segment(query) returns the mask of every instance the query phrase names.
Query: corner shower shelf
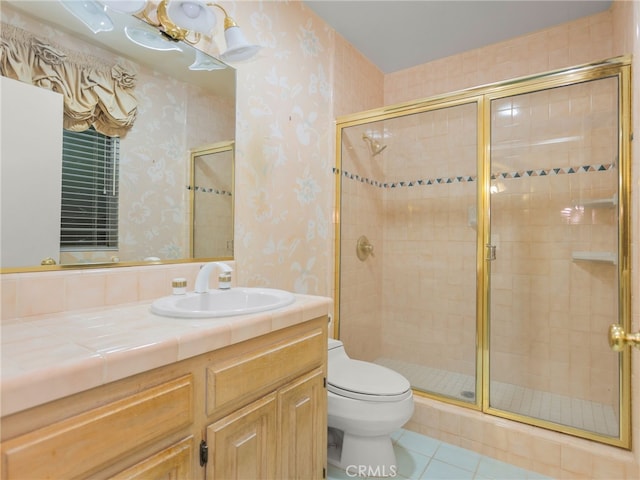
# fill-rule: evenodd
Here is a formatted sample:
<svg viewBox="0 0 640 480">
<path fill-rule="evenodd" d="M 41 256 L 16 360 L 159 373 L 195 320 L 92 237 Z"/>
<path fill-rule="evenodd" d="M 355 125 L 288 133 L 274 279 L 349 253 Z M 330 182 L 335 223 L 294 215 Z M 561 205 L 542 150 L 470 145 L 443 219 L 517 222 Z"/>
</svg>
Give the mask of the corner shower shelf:
<svg viewBox="0 0 640 480">
<path fill-rule="evenodd" d="M 572 253 L 572 257 L 573 261 L 589 261 L 594 262 L 609 263 L 615 265 L 617 264 L 617 255 L 613 252 L 597 252 L 581 251 L 577 251 Z"/>
<path fill-rule="evenodd" d="M 582 202 L 578 202 L 578 205 L 587 208 L 611 208 L 615 207 L 618 203 L 617 193 L 610 198 L 596 199 L 584 201 Z"/>
</svg>

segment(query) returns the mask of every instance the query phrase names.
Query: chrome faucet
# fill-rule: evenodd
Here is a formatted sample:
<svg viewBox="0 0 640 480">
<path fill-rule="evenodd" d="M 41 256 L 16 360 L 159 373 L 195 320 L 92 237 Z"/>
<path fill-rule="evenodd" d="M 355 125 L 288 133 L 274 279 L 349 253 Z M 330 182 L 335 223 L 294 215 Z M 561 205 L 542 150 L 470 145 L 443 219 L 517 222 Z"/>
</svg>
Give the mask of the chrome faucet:
<svg viewBox="0 0 640 480">
<path fill-rule="evenodd" d="M 198 273 L 195 283 L 195 293 L 207 293 L 209 290 L 209 279 L 212 271 L 215 267 L 219 268 L 221 272 L 219 276 L 220 288 L 222 289 L 226 289 L 230 288 L 230 275 L 233 270 L 231 267 L 224 263 L 220 262 L 210 262 L 203 265 Z"/>
</svg>

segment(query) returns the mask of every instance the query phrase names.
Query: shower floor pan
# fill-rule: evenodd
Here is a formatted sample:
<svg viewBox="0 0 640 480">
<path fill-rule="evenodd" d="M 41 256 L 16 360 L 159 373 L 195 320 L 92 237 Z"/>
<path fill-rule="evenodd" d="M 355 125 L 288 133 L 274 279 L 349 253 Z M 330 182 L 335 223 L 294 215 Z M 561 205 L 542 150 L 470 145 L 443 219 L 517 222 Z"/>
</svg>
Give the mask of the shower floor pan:
<svg viewBox="0 0 640 480">
<path fill-rule="evenodd" d="M 613 406 L 552 393 L 535 390 L 511 384 L 492 381 L 491 386 L 491 404 L 494 408 L 577 428 L 600 434 L 614 437 L 618 437 L 618 422 Z M 381 357 L 373 362 L 394 370 L 406 377 L 415 389 L 439 394 L 471 403 L 475 402 L 475 378 L 472 376 Z"/>
</svg>

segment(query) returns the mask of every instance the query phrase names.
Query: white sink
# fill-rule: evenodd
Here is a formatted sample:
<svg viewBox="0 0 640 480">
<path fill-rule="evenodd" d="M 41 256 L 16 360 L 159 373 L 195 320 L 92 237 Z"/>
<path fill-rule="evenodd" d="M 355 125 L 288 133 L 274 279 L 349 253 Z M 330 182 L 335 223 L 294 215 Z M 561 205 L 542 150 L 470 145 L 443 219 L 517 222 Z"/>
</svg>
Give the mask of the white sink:
<svg viewBox="0 0 640 480">
<path fill-rule="evenodd" d="M 207 293 L 200 293 L 190 292 L 183 295 L 172 295 L 155 300 L 151 306 L 151 311 L 159 315 L 180 318 L 207 318 L 222 317 L 256 313 L 276 309 L 289 305 L 296 300 L 292 293 L 283 290 L 264 288 L 244 288 L 240 287 L 226 290 L 211 290 Z"/>
</svg>

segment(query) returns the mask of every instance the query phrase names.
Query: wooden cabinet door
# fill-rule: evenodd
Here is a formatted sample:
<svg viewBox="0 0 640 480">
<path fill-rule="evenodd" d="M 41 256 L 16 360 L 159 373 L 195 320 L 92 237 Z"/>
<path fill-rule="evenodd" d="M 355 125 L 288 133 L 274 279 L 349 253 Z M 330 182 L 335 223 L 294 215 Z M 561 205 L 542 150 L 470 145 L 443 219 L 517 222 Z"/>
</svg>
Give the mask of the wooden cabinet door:
<svg viewBox="0 0 640 480">
<path fill-rule="evenodd" d="M 95 472 L 105 468 L 135 451 L 158 442 L 175 432 L 188 428 L 193 423 L 193 377 L 189 374 L 153 387 L 11 439 L 2 443 L 2 467 L 1 478 L 6 479 L 51 479 L 84 478 Z"/>
<path fill-rule="evenodd" d="M 167 448 L 127 469 L 112 477 L 111 480 L 149 480 L 172 479 L 191 479 L 196 477 L 192 474 L 193 457 L 195 454 L 193 446 L 194 442 L 193 436 L 191 436 Z"/>
<path fill-rule="evenodd" d="M 280 470 L 278 478 L 283 479 L 323 479 L 323 471 L 326 467 L 326 450 L 327 421 L 326 410 L 327 395 L 324 383 L 324 372 L 318 369 L 304 376 L 281 389 L 278 396 L 279 414 L 278 442 L 280 450 Z"/>
<path fill-rule="evenodd" d="M 207 440 L 209 451 L 209 457 L 206 469 L 206 480 L 221 480 L 272 479 L 276 478 L 277 400 L 276 393 L 272 393 L 225 417 L 211 425 L 207 429 Z"/>
</svg>

